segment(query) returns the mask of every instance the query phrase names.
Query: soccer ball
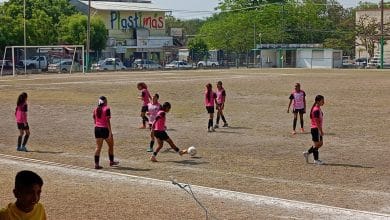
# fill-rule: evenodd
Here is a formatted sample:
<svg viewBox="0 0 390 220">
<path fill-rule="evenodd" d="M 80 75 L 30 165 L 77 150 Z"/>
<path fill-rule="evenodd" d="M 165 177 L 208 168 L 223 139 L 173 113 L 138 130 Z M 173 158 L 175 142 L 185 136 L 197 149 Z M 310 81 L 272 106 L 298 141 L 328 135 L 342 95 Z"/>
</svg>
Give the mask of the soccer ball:
<svg viewBox="0 0 390 220">
<path fill-rule="evenodd" d="M 195 156 L 197 152 L 196 148 L 193 146 L 192 146 L 188 148 L 187 151 L 190 156 Z"/>
</svg>

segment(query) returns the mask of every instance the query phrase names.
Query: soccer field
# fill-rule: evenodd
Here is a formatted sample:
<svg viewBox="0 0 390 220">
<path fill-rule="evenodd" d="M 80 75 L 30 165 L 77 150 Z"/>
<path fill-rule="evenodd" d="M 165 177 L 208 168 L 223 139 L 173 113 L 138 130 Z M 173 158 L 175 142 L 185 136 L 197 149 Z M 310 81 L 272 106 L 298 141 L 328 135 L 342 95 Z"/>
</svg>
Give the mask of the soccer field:
<svg viewBox="0 0 390 220">
<path fill-rule="evenodd" d="M 12 184 L 15 173 L 22 169 L 31 169 L 41 174 L 45 182 L 41 201 L 45 206 L 50 219 L 200 219 L 205 217 L 204 212 L 189 195 L 168 182 L 173 178 L 180 182 L 195 185 L 194 191 L 214 219 L 280 219 L 285 218 L 308 219 L 316 218 L 369 219 L 390 219 L 390 163 L 387 158 L 390 153 L 390 76 L 388 71 L 374 70 L 251 69 L 228 69 L 221 70 L 106 73 L 96 73 L 84 75 L 35 75 L 0 78 L 0 96 L 1 100 L 0 171 L 1 176 L 0 199 L 1 208 L 12 200 Z M 146 81 L 152 94 L 159 93 L 161 102 L 168 101 L 173 105 L 167 117 L 168 134 L 180 148 L 197 147 L 198 153 L 194 158 L 176 155 L 166 144 L 158 157 L 159 163 L 151 163 L 146 149 L 149 142 L 149 131 L 138 129 L 141 121 L 139 115 L 141 106 L 136 83 Z M 326 164 L 322 166 L 305 163 L 302 153 L 312 145 L 310 132 L 291 134 L 292 124 L 292 114 L 287 114 L 288 97 L 296 82 L 300 82 L 307 95 L 307 105 L 309 109 L 318 93 L 325 97 L 324 114 L 324 145 L 320 150 L 320 157 Z M 120 162 L 119 168 L 108 167 L 107 148 L 105 144 L 102 153 L 103 172 L 86 168 L 93 168 L 94 141 L 92 112 L 100 95 L 105 95 L 111 108 L 116 157 Z M 225 112 L 230 127 L 217 129 L 214 133 L 207 133 L 208 115 L 203 104 L 204 84 L 211 82 L 214 88 L 217 80 L 222 80 L 227 93 Z M 14 112 L 17 96 L 23 91 L 28 92 L 30 136 L 28 148 L 32 151 L 27 153 L 16 151 L 17 130 L 14 118 Z M 305 130 L 310 131 L 309 116 L 305 114 Z M 26 160 L 21 158 L 31 158 L 37 161 Z"/>
</svg>

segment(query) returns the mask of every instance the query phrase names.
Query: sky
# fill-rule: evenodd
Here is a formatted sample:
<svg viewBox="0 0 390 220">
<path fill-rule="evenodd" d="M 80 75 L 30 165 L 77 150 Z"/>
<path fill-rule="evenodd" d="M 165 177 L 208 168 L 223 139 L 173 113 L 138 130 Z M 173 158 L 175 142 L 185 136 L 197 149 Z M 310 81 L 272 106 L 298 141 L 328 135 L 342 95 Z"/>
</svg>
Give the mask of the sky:
<svg viewBox="0 0 390 220">
<path fill-rule="evenodd" d="M 203 18 L 211 16 L 215 12 L 214 8 L 218 6 L 219 0 L 152 0 L 152 2 L 156 4 L 163 9 L 167 9 L 172 11 L 172 15 L 177 18 L 184 19 Z M 353 7 L 357 6 L 360 0 L 337 0 L 345 7 Z M 378 3 L 381 1 L 379 0 L 361 0 L 364 1 Z M 6 1 L 8 0 L 0 0 L 0 3 Z M 386 2 L 389 0 L 385 0 Z"/>
</svg>

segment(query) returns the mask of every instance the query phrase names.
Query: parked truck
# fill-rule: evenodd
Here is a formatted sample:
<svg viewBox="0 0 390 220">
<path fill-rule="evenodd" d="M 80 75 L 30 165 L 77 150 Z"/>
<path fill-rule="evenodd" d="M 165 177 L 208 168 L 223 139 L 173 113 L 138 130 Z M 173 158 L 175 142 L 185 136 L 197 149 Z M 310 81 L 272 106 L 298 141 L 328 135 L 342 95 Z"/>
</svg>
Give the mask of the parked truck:
<svg viewBox="0 0 390 220">
<path fill-rule="evenodd" d="M 28 59 L 19 61 L 18 65 L 21 67 L 27 66 L 26 67 L 29 69 L 40 69 L 47 70 L 48 66 L 48 61 L 46 56 L 33 56 L 29 58 Z"/>
</svg>

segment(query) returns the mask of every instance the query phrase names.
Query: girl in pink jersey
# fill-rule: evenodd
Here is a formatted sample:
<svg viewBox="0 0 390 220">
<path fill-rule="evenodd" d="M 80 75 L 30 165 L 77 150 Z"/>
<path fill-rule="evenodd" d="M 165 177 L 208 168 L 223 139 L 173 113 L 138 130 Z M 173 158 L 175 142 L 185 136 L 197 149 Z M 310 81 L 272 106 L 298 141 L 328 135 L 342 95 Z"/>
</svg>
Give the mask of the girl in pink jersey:
<svg viewBox="0 0 390 220">
<path fill-rule="evenodd" d="M 162 107 L 160 103 L 158 102 L 159 96 L 158 94 L 155 94 L 152 99 L 152 103 L 148 103 L 148 110 L 147 114 L 149 115 L 149 127 L 151 131 L 151 135 L 150 133 L 151 138 L 150 145 L 148 149 L 147 148 L 147 152 L 153 152 L 153 146 L 155 141 L 154 134 L 154 130 L 152 129 L 152 125 L 155 120 L 157 116 L 157 114 L 161 109 Z"/>
<path fill-rule="evenodd" d="M 209 82 L 205 87 L 206 87 L 205 92 L 205 97 L 204 101 L 206 108 L 207 111 L 209 115 L 208 128 L 208 132 L 213 132 L 215 131 L 213 125 L 214 106 L 214 105 L 216 102 L 216 93 L 212 90 L 212 86 Z"/>
<path fill-rule="evenodd" d="M 137 84 L 137 88 L 141 91 L 141 95 L 138 98 L 142 100 L 141 115 L 140 115 L 142 119 L 142 124 L 140 127 L 141 129 L 145 129 L 146 127 L 146 122 L 148 122 L 148 118 L 146 117 L 146 113 L 148 109 L 148 104 L 152 98 L 147 88 L 147 85 L 143 82 L 141 82 Z"/>
<path fill-rule="evenodd" d="M 26 147 L 27 142 L 29 138 L 30 134 L 29 126 L 27 120 L 27 113 L 28 109 L 27 100 L 27 93 L 23 92 L 18 96 L 16 109 L 15 110 L 15 118 L 17 123 L 17 127 L 19 131 L 19 134 L 17 144 L 17 151 L 23 151 L 27 152 L 28 151 Z"/>
<path fill-rule="evenodd" d="M 304 125 L 303 114 L 306 113 L 306 102 L 305 98 L 306 94 L 302 89 L 301 91 L 300 83 L 296 83 L 294 91 L 291 93 L 289 99 L 290 99 L 288 107 L 287 113 L 289 113 L 290 107 L 293 101 L 293 112 L 294 116 L 293 123 L 293 128 L 292 135 L 296 134 L 296 133 L 297 116 L 299 112 L 300 118 L 301 132 L 304 132 Z"/>
<path fill-rule="evenodd" d="M 221 117 L 222 119 L 222 120 L 224 123 L 223 127 L 228 127 L 228 123 L 227 123 L 223 113 L 224 105 L 226 98 L 226 92 L 222 85 L 222 81 L 218 81 L 217 83 L 216 102 L 217 116 L 216 123 L 214 127 L 215 128 L 219 128 L 219 121 Z"/>
<path fill-rule="evenodd" d="M 119 162 L 114 160 L 114 141 L 112 133 L 111 125 L 110 121 L 111 117 L 110 107 L 107 104 L 107 100 L 105 96 L 101 96 L 98 101 L 98 106 L 94 109 L 93 113 L 93 117 L 95 126 L 96 147 L 94 159 L 95 163 L 95 169 L 102 169 L 103 167 L 99 165 L 100 154 L 102 147 L 104 139 L 109 147 L 108 152 L 110 162 L 109 165 L 111 166 L 115 166 L 119 164 Z"/>
<path fill-rule="evenodd" d="M 320 107 L 324 105 L 324 97 L 321 95 L 317 95 L 315 98 L 315 102 L 312 107 L 310 112 L 311 126 L 312 142 L 313 140 L 314 148 L 312 145 L 309 150 L 304 152 L 303 154 L 307 164 L 308 162 L 308 158 L 309 154 L 313 153 L 314 159 L 314 163 L 318 165 L 322 165 L 323 163 L 319 158 L 319 149 L 323 144 L 323 138 L 324 134 L 323 129 L 323 113 Z"/>
<path fill-rule="evenodd" d="M 158 110 L 157 116 L 155 120 L 152 125 L 152 130 L 154 131 L 154 135 L 157 139 L 158 146 L 156 150 L 153 153 L 153 154 L 150 159 L 153 162 L 157 162 L 156 158 L 158 153 L 161 149 L 163 146 L 163 142 L 165 141 L 169 143 L 170 147 L 180 154 L 181 155 L 186 154 L 188 150 L 180 150 L 173 142 L 166 132 L 165 121 L 166 123 L 166 113 L 168 113 L 169 112 L 171 108 L 171 104 L 169 102 L 165 102 L 162 107 L 162 108 L 159 112 Z"/>
</svg>

